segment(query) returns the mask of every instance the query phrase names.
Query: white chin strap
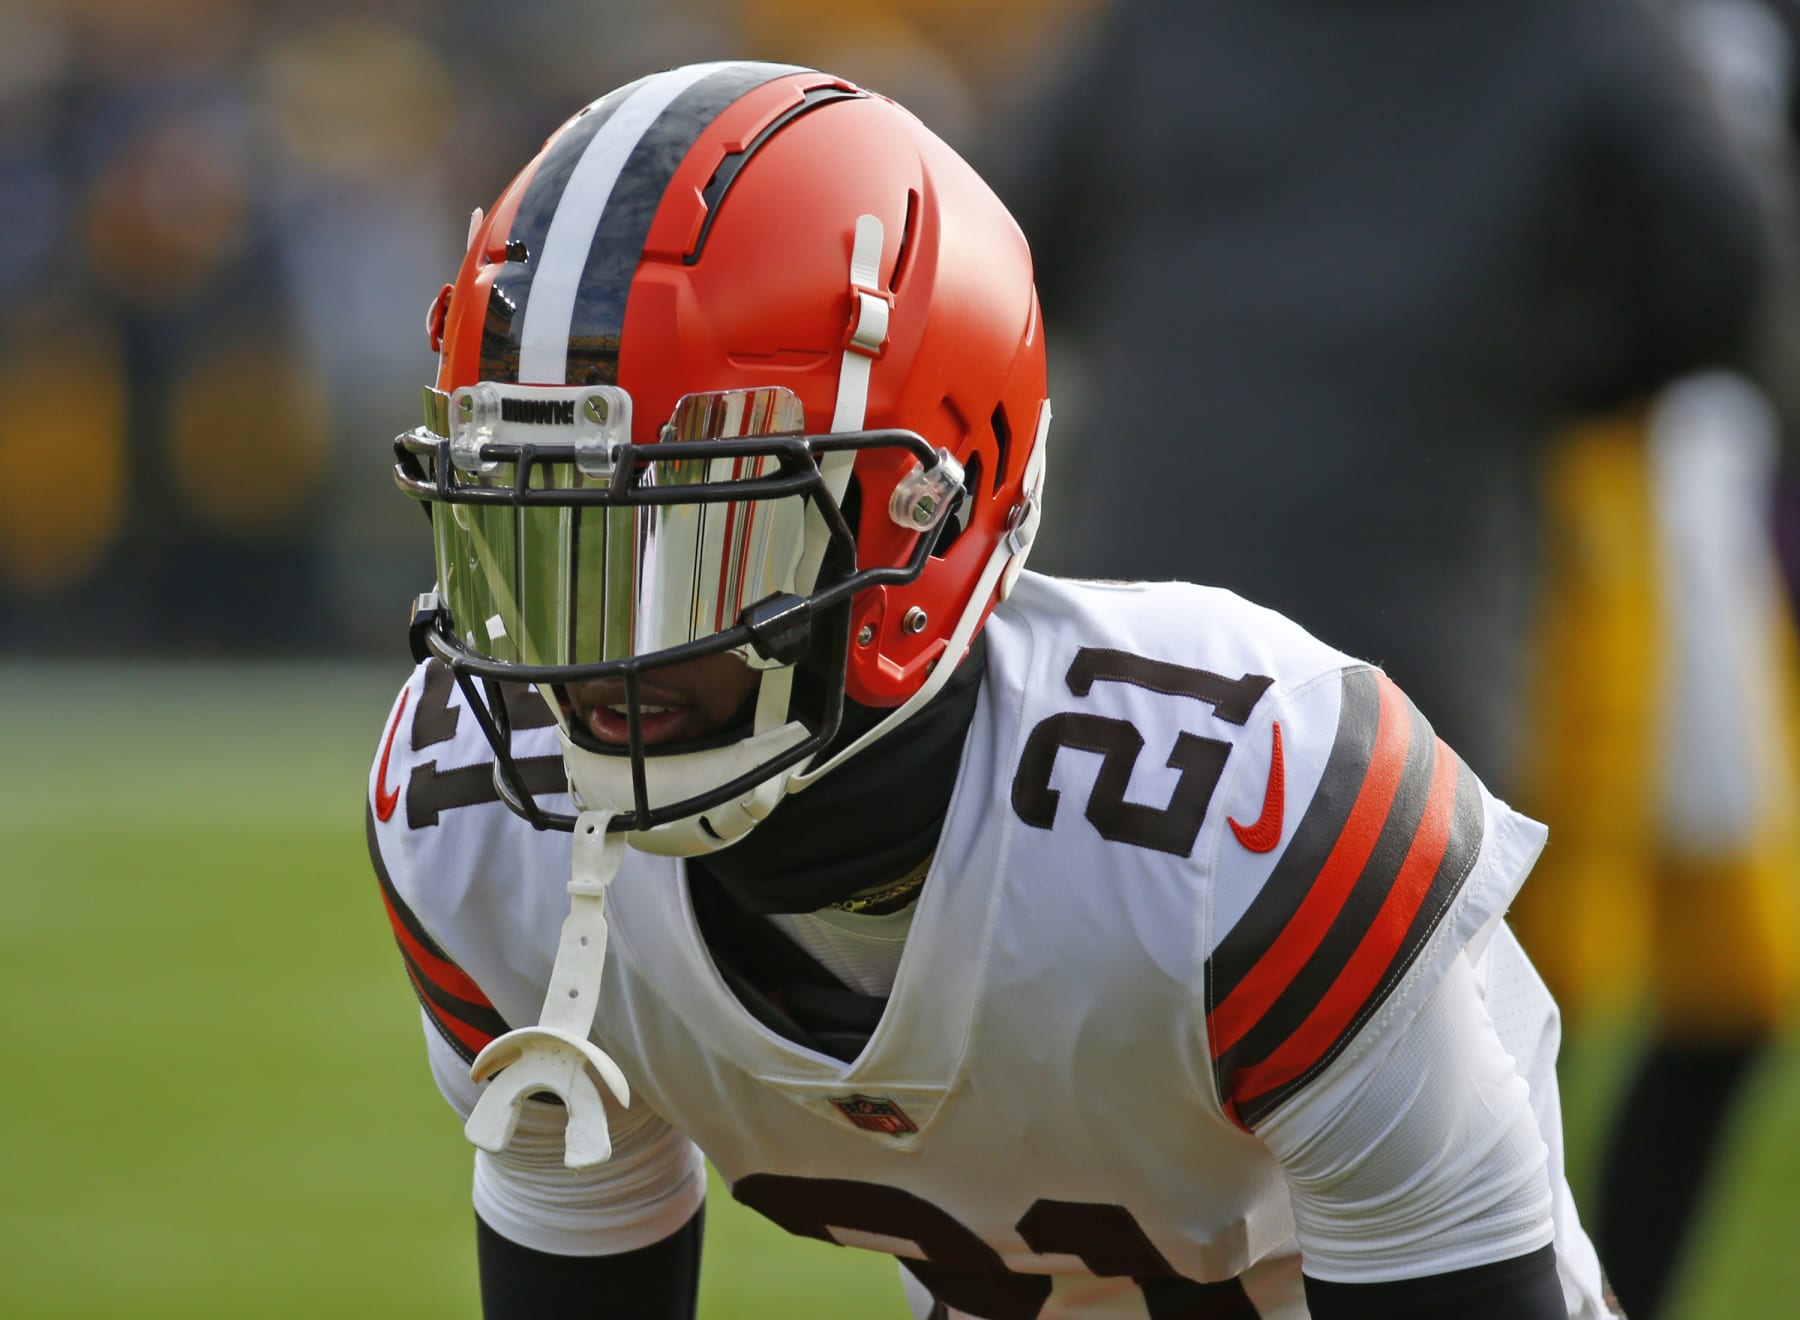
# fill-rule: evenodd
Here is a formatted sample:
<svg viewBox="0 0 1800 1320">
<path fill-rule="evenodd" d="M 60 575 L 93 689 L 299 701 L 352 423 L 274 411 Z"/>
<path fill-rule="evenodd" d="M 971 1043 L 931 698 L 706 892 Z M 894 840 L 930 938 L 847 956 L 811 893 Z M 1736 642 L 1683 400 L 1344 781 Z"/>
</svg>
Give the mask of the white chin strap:
<svg viewBox="0 0 1800 1320">
<path fill-rule="evenodd" d="M 785 792 L 802 790 L 912 716 L 942 690 L 969 647 L 997 584 L 1001 600 L 1009 594 L 1024 564 L 1041 519 L 1041 498 L 1051 406 L 1047 398 L 1040 407 L 1035 442 L 1024 476 L 1024 498 L 1012 512 L 1012 522 L 1006 536 L 995 546 L 939 659 L 918 691 L 865 733 L 816 769 L 791 771 L 785 778 Z"/>
<path fill-rule="evenodd" d="M 492 1077 L 464 1127 L 469 1142 L 493 1153 L 503 1152 L 515 1136 L 523 1100 L 544 1091 L 559 1096 L 568 1110 L 564 1164 L 576 1170 L 604 1162 L 611 1154 L 609 1125 L 596 1080 L 603 1082 L 621 1106 L 629 1105 L 629 1088 L 621 1069 L 590 1039 L 603 971 L 607 933 L 602 897 L 622 861 L 624 838 L 606 833 L 611 812 L 584 812 L 579 816 L 573 842 L 570 910 L 564 922 L 539 1024 L 514 1030 L 490 1042 L 475 1059 L 470 1074 L 477 1083 Z"/>
</svg>

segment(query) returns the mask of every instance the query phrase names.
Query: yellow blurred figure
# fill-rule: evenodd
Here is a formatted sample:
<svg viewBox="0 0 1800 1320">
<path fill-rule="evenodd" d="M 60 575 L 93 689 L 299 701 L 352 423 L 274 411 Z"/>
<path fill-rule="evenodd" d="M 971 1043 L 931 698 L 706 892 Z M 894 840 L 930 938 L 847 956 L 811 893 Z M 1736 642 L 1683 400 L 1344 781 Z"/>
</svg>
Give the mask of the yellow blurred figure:
<svg viewBox="0 0 1800 1320">
<path fill-rule="evenodd" d="M 1646 417 L 1635 413 L 1584 426 L 1547 453 L 1545 484 L 1545 612 L 1531 703 L 1537 731 L 1525 748 L 1523 807 L 1551 826 L 1551 839 L 1509 917 L 1567 1017 L 1580 1020 L 1599 1007 L 1619 1007 L 1644 979 L 1648 921 L 1643 889 L 1650 862 L 1651 704 L 1656 682 L 1654 577 L 1648 467 L 1643 446 Z"/>
<path fill-rule="evenodd" d="M 1551 826 L 1551 841 L 1511 919 L 1572 1020 L 1650 997 L 1659 1023 L 1674 1035 L 1707 1039 L 1775 1029 L 1789 1011 L 1796 983 L 1795 890 L 1800 871 L 1794 768 L 1795 643 L 1768 546 L 1766 497 L 1773 464 L 1772 418 L 1749 387 L 1720 376 L 1680 384 L 1650 410 L 1583 428 L 1551 454 L 1547 479 L 1547 596 L 1534 703 L 1539 732 L 1529 750 L 1524 803 Z"/>
<path fill-rule="evenodd" d="M 1528 756 L 1524 806 L 1549 824 L 1551 840 L 1510 919 L 1572 1021 L 1643 1001 L 1650 1008 L 1650 1041 L 1618 1108 L 1602 1170 L 1599 1246 L 1630 1314 L 1643 1320 L 1656 1314 L 1740 1085 L 1791 1013 L 1800 976 L 1800 831 L 1796 827 L 1796 652 L 1793 623 L 1780 588 L 1769 526 L 1778 423 L 1761 393 L 1740 378 L 1722 373 L 1689 378 L 1663 391 L 1652 408 L 1578 431 L 1552 455 L 1547 475 L 1548 587 L 1536 685 L 1537 735 Z"/>
<path fill-rule="evenodd" d="M 208 525 L 241 536 L 283 536 L 299 526 L 326 468 L 328 436 L 319 386 L 294 368 L 279 343 L 251 339 L 199 358 L 172 388 L 166 432 L 167 457 L 175 483 L 189 509 Z"/>
<path fill-rule="evenodd" d="M 77 315 L 23 318 L 9 330 L 0 393 L 10 401 L 13 417 L 0 439 L 0 467 L 8 476 L 0 486 L 0 588 L 41 599 L 82 582 L 96 572 L 123 528 L 129 476 L 125 442 L 125 404 L 118 344 L 101 325 Z"/>
</svg>

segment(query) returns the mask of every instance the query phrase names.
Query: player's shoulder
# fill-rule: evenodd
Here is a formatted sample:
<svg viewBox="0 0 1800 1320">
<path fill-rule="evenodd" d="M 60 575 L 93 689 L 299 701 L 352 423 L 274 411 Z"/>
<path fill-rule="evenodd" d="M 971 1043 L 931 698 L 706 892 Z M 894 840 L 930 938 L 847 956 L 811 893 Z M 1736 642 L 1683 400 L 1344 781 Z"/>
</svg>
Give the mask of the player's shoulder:
<svg viewBox="0 0 1800 1320">
<path fill-rule="evenodd" d="M 1288 828 L 1319 784 L 1346 725 L 1358 729 L 1377 681 L 1368 667 L 1317 640 L 1293 621 L 1223 590 L 1182 583 L 1094 583 L 1025 576 L 992 627 L 989 643 L 990 714 L 997 747 L 1015 748 L 1010 789 L 1013 812 L 1028 825 L 1058 833 L 1064 848 L 1104 839 L 1112 867 L 1167 865 L 1148 854 L 1173 856 L 1187 886 L 1204 888 L 1225 878 L 1234 894 L 1267 876 L 1244 878 L 1238 858 L 1215 862 L 1221 836 L 1249 850 L 1253 868 L 1292 835 Z M 1079 813 L 1062 811 L 1063 798 L 1086 801 Z"/>
<path fill-rule="evenodd" d="M 1026 572 L 989 624 L 990 647 L 1009 653 L 1027 645 L 1035 660 L 1053 666 L 1080 651 L 1102 651 L 1166 661 L 1223 674 L 1257 674 L 1269 679 L 1267 688 L 1291 689 L 1358 661 L 1311 635 L 1300 623 L 1225 589 L 1178 581 L 1120 582 L 1054 578 Z"/>
<path fill-rule="evenodd" d="M 1211 888 L 1204 946 L 1204 994 L 1207 1033 L 1219 1098 L 1236 1121 L 1252 1127 L 1344 1055 L 1378 1013 L 1403 1017 L 1435 986 L 1460 952 L 1486 938 L 1522 883 L 1543 844 L 1544 830 L 1493 796 L 1394 681 L 1374 666 L 1349 662 L 1271 695 L 1239 746 L 1235 769 L 1219 790 L 1224 826 L 1214 837 L 1206 868 Z"/>
<path fill-rule="evenodd" d="M 378 737 L 367 777 L 365 819 L 369 857 L 390 904 L 413 908 L 429 924 L 431 909 L 439 902 L 454 910 L 458 894 L 480 885 L 484 869 L 503 863 L 516 869 L 545 846 L 538 832 L 503 804 L 496 786 L 494 750 L 482 728 L 485 707 L 477 711 L 445 665 L 434 660 L 418 665 L 399 690 Z M 511 728 L 513 761 L 526 781 L 538 794 L 566 794 L 566 777 L 552 718 L 536 692 L 519 687 L 505 693 Z M 567 809 L 566 797 L 544 796 L 539 799 L 554 809 Z"/>
<path fill-rule="evenodd" d="M 1299 624 L 1223 590 L 1178 583 L 1085 583 L 1024 576 L 990 645 L 1003 681 L 1016 684 L 1023 748 L 1011 787 L 1014 810 L 1029 826 L 1101 834 L 1111 843 L 1175 855 L 1201 910 L 1202 1004 L 1217 1098 L 1232 1119 L 1252 1127 L 1351 1049 L 1363 1027 L 1385 1009 L 1400 1014 L 1433 986 L 1462 948 L 1479 940 L 1503 911 L 1541 848 L 1544 831 L 1494 798 L 1387 674 L 1312 637 Z M 1101 768 L 1091 788 L 1059 765 L 1065 750 L 1101 753 L 1114 772 Z M 1064 792 L 1088 792 L 1083 815 L 1059 811 Z"/>
<path fill-rule="evenodd" d="M 449 669 L 435 661 L 416 666 L 398 692 L 381 729 L 369 771 L 365 815 L 369 859 L 396 942 L 427 1017 L 450 1048 L 467 1062 L 508 1027 L 489 995 L 498 985 L 511 989 L 507 959 L 498 954 L 524 887 L 484 884 L 489 870 L 517 877 L 530 867 L 542 847 L 530 827 L 504 807 L 493 784 L 493 750 Z M 509 701 L 520 755 L 536 752 L 551 719 L 536 698 L 520 691 Z"/>
</svg>

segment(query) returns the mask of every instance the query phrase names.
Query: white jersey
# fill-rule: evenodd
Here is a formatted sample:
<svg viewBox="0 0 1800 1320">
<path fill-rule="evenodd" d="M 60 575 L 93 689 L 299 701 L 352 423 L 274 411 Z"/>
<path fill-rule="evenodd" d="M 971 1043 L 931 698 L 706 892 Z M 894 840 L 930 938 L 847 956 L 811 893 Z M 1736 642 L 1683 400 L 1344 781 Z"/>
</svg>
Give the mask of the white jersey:
<svg viewBox="0 0 1800 1320">
<path fill-rule="evenodd" d="M 1599 1272 L 1563 1184 L 1554 1074 L 1556 1012 L 1500 921 L 1542 844 L 1543 829 L 1491 797 L 1386 677 L 1230 593 L 1180 584 L 1075 584 L 1027 574 L 986 626 L 987 670 L 954 794 L 884 1014 L 862 1053 L 848 1064 L 785 1039 L 754 1018 L 723 981 L 700 935 L 680 861 L 630 852 L 606 897 L 611 939 L 593 1036 L 625 1071 L 634 1095 L 614 1164 L 550 1199 L 478 1191 L 478 1206 L 495 1226 L 545 1250 L 620 1251 L 667 1235 L 692 1211 L 700 1172 L 686 1137 L 710 1158 L 737 1198 L 797 1233 L 901 1256 L 920 1316 L 937 1296 L 952 1315 L 1305 1317 L 1300 1273 L 1352 1282 L 1420 1276 L 1516 1256 L 1555 1241 L 1571 1316 L 1604 1316 Z M 490 750 L 442 668 L 420 667 L 401 696 L 370 780 L 372 852 L 427 1017 L 465 1060 L 497 1033 L 537 1020 L 567 905 L 569 837 L 537 832 L 494 800 Z M 540 713 L 515 744 L 542 788 L 556 784 L 555 741 Z M 466 1109 L 473 1086 L 449 1077 L 444 1089 Z"/>
</svg>

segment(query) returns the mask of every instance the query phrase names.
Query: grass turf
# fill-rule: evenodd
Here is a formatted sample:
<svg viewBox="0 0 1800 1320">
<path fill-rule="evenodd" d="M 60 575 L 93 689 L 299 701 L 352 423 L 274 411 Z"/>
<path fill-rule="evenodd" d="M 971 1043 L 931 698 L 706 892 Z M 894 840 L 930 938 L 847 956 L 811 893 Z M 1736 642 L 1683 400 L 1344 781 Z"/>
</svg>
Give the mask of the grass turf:
<svg viewBox="0 0 1800 1320">
<path fill-rule="evenodd" d="M 403 670 L 88 666 L 57 670 L 0 664 L 0 1003 L 9 1003 L 7 1084 L 0 1091 L 0 1275 L 7 1283 L 0 1313 L 20 1317 L 475 1316 L 467 1148 L 422 1065 L 418 1019 L 362 852 L 361 795 L 368 762 Z M 1734 1145 L 1717 1212 L 1709 1218 L 1676 1318 L 1779 1315 L 1800 1286 L 1792 1239 L 1800 1214 L 1800 1135 L 1785 1117 L 1800 1107 L 1800 1052 L 1789 1048 L 1762 1079 Z M 905 1315 L 891 1261 L 787 1236 L 717 1193 L 711 1199 L 701 1315 L 717 1320 L 812 1316 L 889 1320 Z M 1617 1033 L 1584 1043 L 1568 1082 L 1572 1165 L 1579 1183 L 1623 1044 Z"/>
</svg>

